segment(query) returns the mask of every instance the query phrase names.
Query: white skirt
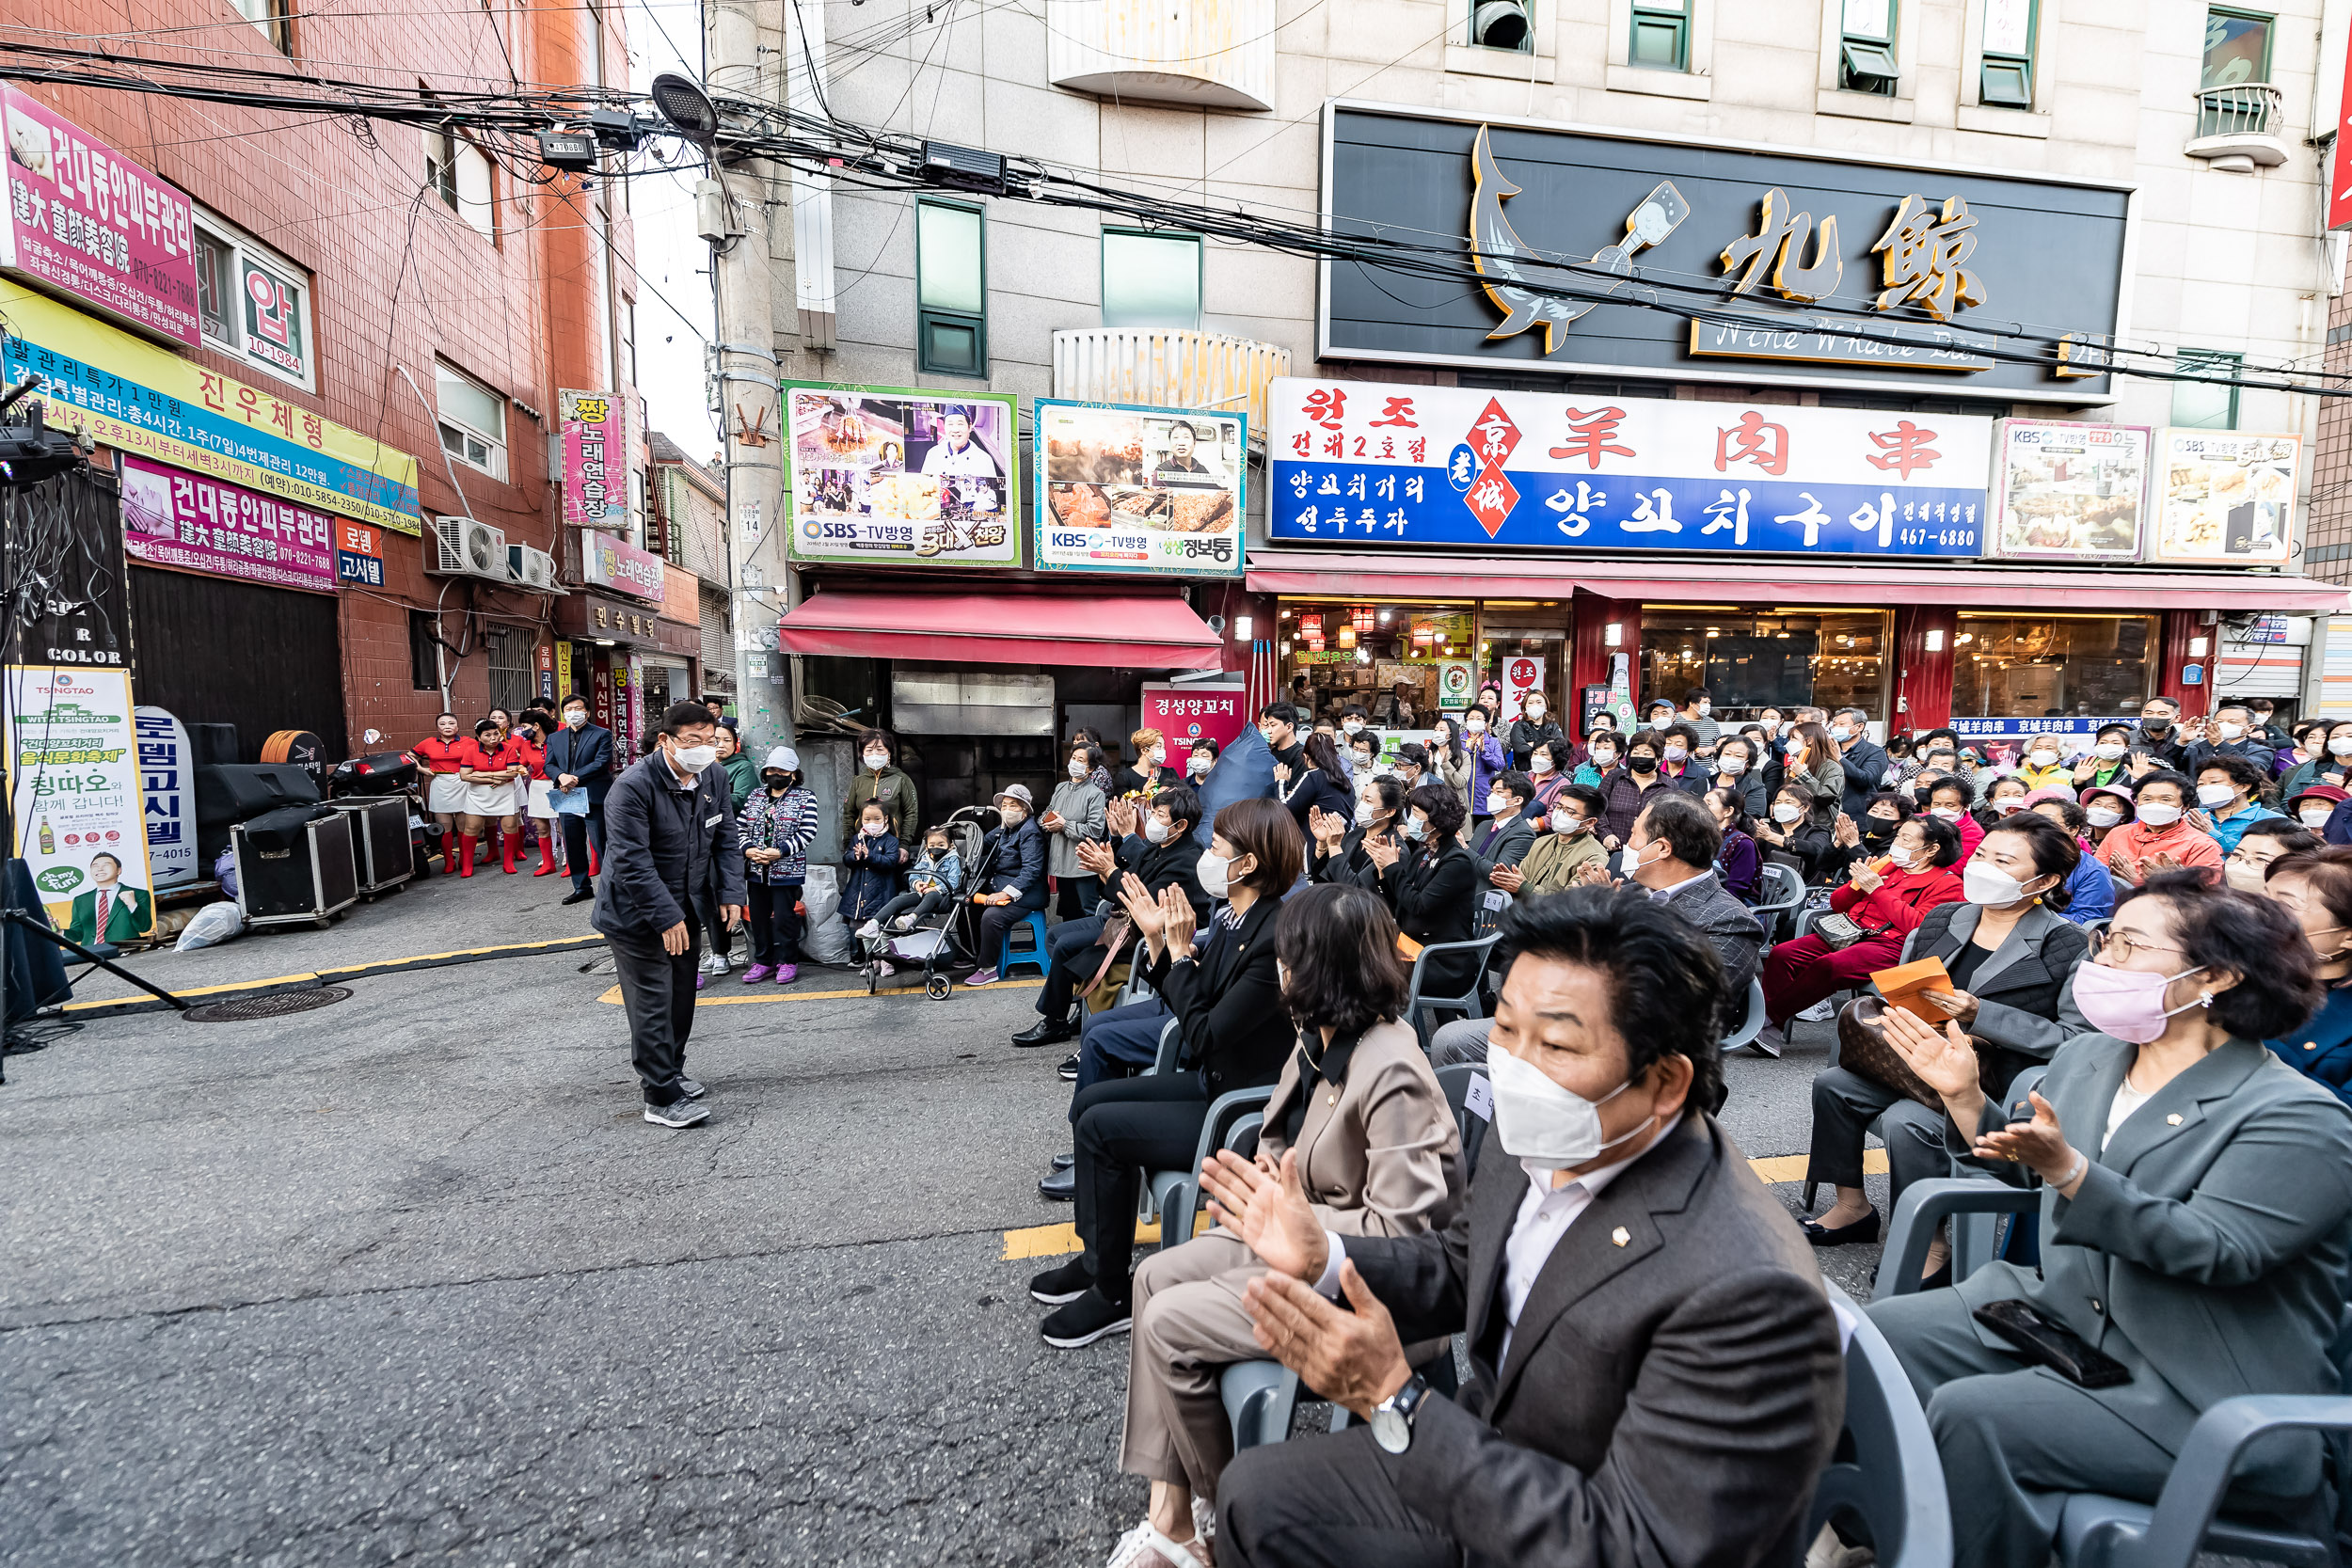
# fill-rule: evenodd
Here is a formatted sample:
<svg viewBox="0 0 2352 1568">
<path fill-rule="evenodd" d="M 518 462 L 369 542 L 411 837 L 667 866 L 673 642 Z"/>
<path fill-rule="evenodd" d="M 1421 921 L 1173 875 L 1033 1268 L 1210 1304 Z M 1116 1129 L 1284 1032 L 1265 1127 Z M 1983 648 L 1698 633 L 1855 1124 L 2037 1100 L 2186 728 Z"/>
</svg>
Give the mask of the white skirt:
<svg viewBox="0 0 2352 1568">
<path fill-rule="evenodd" d="M 532 818 L 552 820 L 555 816 L 550 798 L 552 782 L 543 779 L 521 781 L 528 784 L 528 804 L 527 815 Z"/>
<path fill-rule="evenodd" d="M 427 792 L 427 810 L 437 815 L 453 815 L 471 809 L 467 805 L 467 785 L 454 774 L 433 774 Z"/>
<path fill-rule="evenodd" d="M 515 814 L 515 790 L 511 781 L 493 784 L 473 783 L 465 784 L 464 813 L 484 817 L 503 817 Z"/>
</svg>

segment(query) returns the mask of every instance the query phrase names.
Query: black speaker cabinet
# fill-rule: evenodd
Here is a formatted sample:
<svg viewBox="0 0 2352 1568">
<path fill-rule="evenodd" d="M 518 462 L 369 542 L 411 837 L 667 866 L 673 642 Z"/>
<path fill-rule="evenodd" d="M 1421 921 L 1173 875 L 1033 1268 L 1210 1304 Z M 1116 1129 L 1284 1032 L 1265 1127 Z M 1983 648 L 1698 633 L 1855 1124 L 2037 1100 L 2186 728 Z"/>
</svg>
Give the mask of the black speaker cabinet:
<svg viewBox="0 0 2352 1568">
<path fill-rule="evenodd" d="M 279 812 L 238 826 L 232 833 L 240 909 L 255 926 L 313 923 L 324 927 L 330 917 L 352 905 L 358 896 L 358 864 L 354 845 L 354 816 L 322 806 Z M 290 822 L 283 820 L 306 809 L 320 814 L 308 820 Z"/>
<path fill-rule="evenodd" d="M 355 847 L 358 894 L 372 895 L 405 882 L 414 877 L 407 797 L 404 796 L 339 800 L 328 803 L 351 818 Z"/>
</svg>

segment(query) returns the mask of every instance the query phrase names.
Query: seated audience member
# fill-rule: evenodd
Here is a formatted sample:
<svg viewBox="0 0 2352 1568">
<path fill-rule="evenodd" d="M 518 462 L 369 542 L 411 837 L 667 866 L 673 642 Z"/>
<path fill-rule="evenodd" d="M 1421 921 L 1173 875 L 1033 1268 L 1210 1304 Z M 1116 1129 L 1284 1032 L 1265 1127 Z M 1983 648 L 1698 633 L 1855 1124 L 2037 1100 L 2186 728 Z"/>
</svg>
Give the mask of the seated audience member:
<svg viewBox="0 0 2352 1568">
<path fill-rule="evenodd" d="M 962 882 L 961 862 L 953 847 L 951 836 L 943 825 L 926 829 L 921 850 L 906 867 L 906 890 L 882 908 L 856 934 L 880 947 L 887 944 L 891 934 L 911 931 L 916 923 L 939 915 L 952 904 Z M 882 975 L 895 972 L 886 958 L 878 960 Z"/>
<path fill-rule="evenodd" d="M 1955 1020 L 1982 1044 L 1985 1092 L 1998 1098 L 2020 1069 L 2047 1060 L 2061 1043 L 2089 1028 L 2066 992 L 2089 942 L 2082 927 L 2063 919 L 2066 880 L 2084 857 L 2079 842 L 2061 826 L 2029 812 L 1994 825 L 1963 869 L 1965 901 L 1931 907 L 1902 945 L 1900 962 L 1941 959 L 1952 989 L 1924 995 L 1931 1021 Z M 1833 1185 L 1836 1201 L 1820 1218 L 1800 1221 L 1817 1247 L 1876 1241 L 1881 1225 L 1863 1185 L 1865 1134 L 1876 1119 L 1889 1157 L 1889 1212 L 1912 1181 L 1949 1175 L 1941 1116 L 1878 1080 L 1836 1065 L 1814 1077 L 1812 1143 L 1806 1180 Z M 1944 1265 L 1944 1243 L 1939 1239 L 1930 1253 L 1927 1273 L 1931 1276 Z"/>
<path fill-rule="evenodd" d="M 2049 1560 L 2067 1494 L 2083 1490 L 2153 1503 L 2199 1416 L 2219 1401 L 2249 1394 L 2334 1395 L 2339 1385 L 2329 1350 L 2342 1326 L 2352 1202 L 2352 1109 L 2279 1061 L 2260 1041 L 2291 1037 L 2322 1004 L 2311 946 L 2280 902 L 2224 889 L 2204 876 L 2157 875 L 2124 897 L 2073 982 L 2073 997 L 2091 1030 L 2062 1044 L 2026 1106 L 1986 1093 L 1974 1052 L 1957 1022 L 1938 1033 L 1896 1011 L 1886 1037 L 1944 1103 L 1953 1156 L 2012 1183 L 2042 1180 L 2040 1268 L 1998 1260 L 1952 1288 L 1877 1301 L 1868 1307 L 1925 1403 L 1950 1501 L 1956 1563 L 2040 1568 Z M 2030 1311 L 2122 1365 L 2128 1380 L 2093 1390 L 2033 1366 L 1971 1314 L 1997 1304 Z M 2238 1469 L 2237 1493 L 2306 1516 L 2321 1482 L 2321 1443 L 2300 1433 L 2256 1444 Z"/>
<path fill-rule="evenodd" d="M 1309 825 L 1311 843 L 1308 874 L 1311 881 L 1345 883 L 1377 891 L 1378 871 L 1363 849 L 1364 839 L 1376 835 L 1393 837 L 1405 793 L 1394 777 L 1366 775 L 1358 780 L 1353 818 L 1342 818 L 1336 814 L 1318 811 L 1311 814 Z"/>
<path fill-rule="evenodd" d="M 2100 844 L 2099 856 L 2117 881 L 2137 886 L 2149 875 L 2178 869 L 2204 869 L 2218 875 L 2223 858 L 2217 841 L 2185 819 L 2193 787 L 2185 774 L 2158 769 L 2141 776 L 2133 792 L 2134 820 L 2113 829 Z M 2099 814 L 2093 807 L 2091 820 L 2096 824 Z"/>
<path fill-rule="evenodd" d="M 1320 810 L 1343 815 L 1351 811 L 1355 785 L 1341 763 L 1332 737 L 1319 731 L 1309 734 L 1301 748 L 1301 759 L 1296 766 L 1278 760 L 1274 768 L 1277 800 L 1291 813 L 1304 838 L 1311 811 Z"/>
<path fill-rule="evenodd" d="M 1969 810 L 1976 800 L 1974 787 L 1965 776 L 1954 773 L 1940 778 L 1931 785 L 1921 807 L 1928 814 L 1951 825 L 1959 836 L 1963 862 L 1972 856 L 1984 830 Z"/>
<path fill-rule="evenodd" d="M 1548 831 L 1545 820 L 1560 792 L 1571 780 L 1560 763 L 1569 750 L 1565 740 L 1539 741 L 1530 749 L 1527 773 L 1535 793 L 1526 814 L 1539 835 Z"/>
<path fill-rule="evenodd" d="M 1009 927 L 1047 906 L 1046 840 L 1032 816 L 1032 798 L 1025 784 L 1013 784 L 993 798 L 1000 816 L 993 862 L 985 848 L 980 858 L 993 865 L 988 887 L 971 895 L 975 903 L 986 906 L 978 921 L 977 960 L 988 966 L 974 973 L 964 984 L 982 987 L 997 981 L 995 963 Z"/>
<path fill-rule="evenodd" d="M 1899 828 L 1884 858 L 1857 858 L 1848 869 L 1847 884 L 1832 895 L 1831 909 L 1861 927 L 1861 937 L 1840 950 L 1814 933 L 1777 944 L 1766 959 L 1763 974 L 1769 1022 L 1763 1038 L 1771 1049 L 1779 1047 L 1788 1022 L 1799 1012 L 1830 997 L 1836 991 L 1863 984 L 1871 973 L 1898 963 L 1905 939 L 1936 905 L 1960 901 L 1963 895 L 1961 878 L 1948 869 L 1960 861 L 1958 835 L 1951 824 L 1931 816 L 1914 816 Z"/>
<path fill-rule="evenodd" d="M 1394 920 L 1376 895 L 1358 887 L 1316 887 L 1286 899 L 1273 933 L 1284 973 L 1281 1004 L 1297 1035 L 1264 1113 L 1257 1157 L 1274 1169 L 1291 1149 L 1317 1224 L 1339 1235 L 1396 1237 L 1444 1229 L 1461 1206 L 1464 1184 L 1456 1123 L 1411 1026 L 1401 1021 L 1407 977 L 1396 955 Z M 1155 1549 L 1169 1565 L 1209 1561 L 1198 1539 L 1214 1509 L 1218 1478 L 1232 1457 L 1232 1425 L 1219 1394 L 1218 1373 L 1232 1363 L 1263 1358 L 1240 1297 L 1265 1267 L 1232 1232 L 1220 1229 L 1179 1244 L 1170 1242 L 1136 1270 L 1122 1470 L 1152 1480 L 1148 1517 L 1113 1556 L 1112 1562 L 1149 1562 L 1139 1548 Z M 1423 1350 L 1422 1360 L 1451 1347 L 1443 1340 Z"/>
<path fill-rule="evenodd" d="M 2129 784 L 2132 726 L 2121 723 L 2103 725 L 2095 732 L 2092 749 L 2075 761 L 2068 784 L 2058 786 L 2071 798 L 2076 798 L 2083 789 L 2120 782 Z"/>
<path fill-rule="evenodd" d="M 1743 807 L 1741 793 L 1736 788 L 1720 787 L 1704 798 L 1722 832 L 1722 846 L 1713 868 L 1724 890 L 1743 904 L 1754 905 L 1761 893 L 1762 864 L 1759 848 L 1753 835 L 1754 824 Z M 1724 744 L 1738 745 L 1736 739 Z"/>
<path fill-rule="evenodd" d="M 2001 820 L 2026 809 L 2027 797 L 2033 792 L 2022 774 L 2010 774 L 1994 780 L 1986 792 L 1983 801 L 1973 815 L 1979 828 L 1988 830 Z M 2051 787 L 2067 790 L 2068 785 L 2062 784 Z"/>
<path fill-rule="evenodd" d="M 1817 721 L 1802 720 L 1783 739 L 1783 788 L 1797 787 L 1813 802 L 1826 802 L 1833 817 L 1848 796 L 1848 769 L 1840 755 L 1841 742 Z M 1850 743 L 1864 744 L 1858 720 L 1842 720 L 1839 728 Z M 1854 786 L 1862 791 L 1878 787 L 1876 775 L 1864 779 L 1857 774 Z"/>
<path fill-rule="evenodd" d="M 1608 715 L 1596 715 L 1595 726 L 1583 748 L 1584 755 L 1574 771 L 1572 782 L 1583 785 L 1597 787 L 1615 770 L 1621 758 L 1623 738 L 1614 728 L 1613 719 L 1605 726 L 1601 721 L 1610 720 Z"/>
<path fill-rule="evenodd" d="M 2050 906 L 2074 924 L 2088 925 L 2109 918 L 2113 911 L 2115 889 L 2112 879 L 2097 857 L 2087 829 L 2087 816 L 2083 808 L 2064 789 L 2034 792 L 2028 808 L 2074 834 L 2083 853 L 2063 886 L 2066 897 L 2061 911 L 2054 900 Z"/>
<path fill-rule="evenodd" d="M 2266 1039 L 2265 1045 L 2290 1066 L 2352 1106 L 2352 847 L 2313 844 L 2272 862 L 2263 892 L 2282 905 L 2298 923 L 2310 948 L 2326 998 L 2317 1014 L 2286 1037 Z M 2250 832 L 2240 847 L 2241 852 L 2258 842 Z"/>
<path fill-rule="evenodd" d="M 1876 792 L 1868 797 L 1860 820 L 1840 814 L 1832 834 L 1836 857 L 1830 868 L 1829 881 L 1839 881 L 1856 860 L 1886 857 L 1901 826 L 1918 814 L 1910 793 L 1892 789 Z"/>
<path fill-rule="evenodd" d="M 2063 787 L 2072 784 L 2074 769 L 2063 760 L 2062 752 L 2079 743 L 2063 735 L 2043 734 L 2030 736 L 2025 743 L 2017 772 L 2010 776 L 2019 778 L 2028 790 L 2045 787 Z"/>
<path fill-rule="evenodd" d="M 1119 847 L 1092 842 L 1079 846 L 1080 863 L 1102 879 L 1104 900 L 1093 915 L 1061 922 L 1047 934 L 1047 973 L 1037 1002 L 1038 1022 L 1011 1037 L 1015 1046 L 1040 1046 L 1068 1039 L 1078 1034 L 1077 1001 L 1115 955 L 1102 942 L 1118 911 L 1109 900 L 1129 872 L 1138 877 L 1152 900 L 1172 884 L 1194 906 L 1197 920 L 1205 916 L 1210 901 L 1195 871 L 1203 851 L 1191 831 L 1200 810 L 1197 794 L 1187 785 L 1176 784 L 1161 790 L 1141 813 L 1133 801 L 1116 800 L 1106 806 L 1106 821 Z M 1152 1045 L 1139 1045 L 1140 1026 L 1126 1008 L 1111 1008 L 1085 1022 L 1125 1025 L 1101 1039 L 1110 1060 L 1147 1065 L 1153 1056 Z M 1136 932 L 1119 941 L 1120 949 L 1131 950 Z M 1081 1068 L 1082 1085 L 1094 1080 Z"/>
<path fill-rule="evenodd" d="M 1379 891 L 1394 913 L 1403 934 L 1421 947 L 1470 941 L 1483 878 L 1476 858 L 1459 839 L 1466 815 L 1452 789 L 1441 784 L 1424 784 L 1406 797 L 1400 838 L 1368 839 L 1363 847 L 1378 872 Z M 1422 974 L 1426 994 L 1461 995 L 1478 967 L 1477 954 L 1458 951 L 1433 960 Z"/>
<path fill-rule="evenodd" d="M 2132 821 L 2135 815 L 2135 784 L 2120 783 L 2085 789 L 2079 800 L 2085 810 L 2088 833 L 2096 855 L 2118 828 Z"/>
<path fill-rule="evenodd" d="M 1496 774 L 1486 800 L 1486 819 L 1470 834 L 1469 844 L 1484 873 L 1490 878 L 1496 869 L 1518 866 L 1535 842 L 1536 831 L 1531 816 L 1536 788 L 1527 775 L 1513 769 Z"/>
<path fill-rule="evenodd" d="M 1580 866 L 1608 859 L 1594 832 L 1604 807 L 1598 791 L 1588 786 L 1565 784 L 1555 797 L 1545 824 L 1546 831 L 1517 867 L 1497 867 L 1488 879 L 1522 902 L 1566 888 Z"/>
<path fill-rule="evenodd" d="M 2328 827 L 2336 813 L 2352 795 L 2344 787 L 2322 784 L 2310 785 L 2282 797 L 2286 812 L 2298 823 L 2324 841 Z"/>
<path fill-rule="evenodd" d="M 2352 787 L 2352 721 L 2314 721 L 2322 732 L 2317 737 L 2318 751 L 2290 768 L 2280 782 L 2280 797 L 2292 802 L 2296 797 L 2318 784 L 2341 788 Z"/>
<path fill-rule="evenodd" d="M 1743 733 L 1720 738 L 1714 758 L 1714 788 L 1738 791 L 1743 815 L 1752 818 L 1767 816 L 1770 798 L 1760 759 L 1761 746 Z"/>
<path fill-rule="evenodd" d="M 2189 825 L 2211 835 L 2225 859 L 2247 828 L 2255 822 L 2284 816 L 2261 799 L 2268 781 L 2247 757 L 2219 752 L 2205 761 L 2196 776 L 2197 809 L 2189 815 Z"/>
<path fill-rule="evenodd" d="M 1793 861 L 1806 885 L 1822 886 L 1843 870 L 1848 858 L 1834 841 L 1840 815 L 1835 802 L 1819 798 L 1795 785 L 1784 785 L 1775 796 L 1768 817 L 1756 820 L 1755 836 L 1762 848 Z"/>
<path fill-rule="evenodd" d="M 2223 867 L 2225 883 L 2240 892 L 2265 893 L 2269 867 L 2285 856 L 2321 847 L 2324 841 L 2313 832 L 2285 817 L 2273 817 L 2252 824 L 2244 831 L 2237 846 L 2225 859 Z"/>
<path fill-rule="evenodd" d="M 1678 721 L 1661 728 L 1660 777 L 1677 789 L 1694 796 L 1701 796 L 1711 786 L 1712 769 L 1698 754 L 1701 745 L 1700 735 L 1695 726 L 1686 721 Z"/>
<path fill-rule="evenodd" d="M 1258 1343 L 1361 1422 L 1344 1432 L 1250 1449 L 1235 1457 L 1217 1483 L 1217 1568 L 1275 1564 L 1795 1563 L 1804 1556 L 1813 1482 L 1836 1441 L 1843 1403 L 1841 1340 L 1814 1265 L 1788 1216 L 1704 1107 L 1722 1098 L 1714 1023 L 1732 1000 L 1719 963 L 1698 932 L 1639 892 L 1581 888 L 1512 910 L 1504 924 L 1507 964 L 1490 1056 L 1496 1127 L 1470 1198 L 1445 1231 L 1393 1239 L 1336 1235 L 1314 1218 L 1295 1153 L 1273 1171 L 1221 1154 L 1204 1179 L 1223 1223 L 1268 1266 L 1243 1292 Z M 1436 1396 L 1415 1373 L 1405 1346 L 1464 1331 L 1470 1368 L 1458 1397 Z"/>
<path fill-rule="evenodd" d="M 1171 879 L 1156 895 L 1132 871 L 1117 884 L 1120 901 L 1149 946 L 1150 979 L 1184 1036 L 1177 1071 L 1087 1084 L 1072 1099 L 1075 1227 L 1084 1249 L 1078 1258 L 1032 1280 L 1032 1296 L 1057 1308 L 1043 1321 L 1041 1336 L 1056 1348 L 1075 1348 L 1128 1328 L 1131 1319 L 1131 1263 L 1140 1168 L 1190 1168 L 1210 1103 L 1225 1093 L 1276 1082 L 1295 1035 L 1283 1014 L 1273 927 L 1280 897 L 1302 873 L 1302 845 L 1295 823 L 1277 802 L 1248 799 L 1219 811 L 1208 851 L 1199 854 L 1202 882 L 1220 901 L 1207 923 L 1205 941 L 1195 950 L 1196 911 L 1183 884 Z"/>
</svg>

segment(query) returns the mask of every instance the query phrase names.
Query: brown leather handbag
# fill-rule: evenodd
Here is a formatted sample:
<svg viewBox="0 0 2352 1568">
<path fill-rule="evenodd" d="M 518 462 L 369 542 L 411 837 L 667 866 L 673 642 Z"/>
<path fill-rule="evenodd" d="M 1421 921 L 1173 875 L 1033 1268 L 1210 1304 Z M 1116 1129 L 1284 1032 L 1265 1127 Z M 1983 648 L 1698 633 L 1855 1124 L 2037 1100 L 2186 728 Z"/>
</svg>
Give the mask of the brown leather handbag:
<svg viewBox="0 0 2352 1568">
<path fill-rule="evenodd" d="M 1943 1098 L 1919 1078 L 1899 1053 L 1885 1037 L 1883 1018 L 1886 1005 L 1876 995 L 1864 995 L 1846 1005 L 1838 1015 L 1839 1056 L 1837 1065 L 1936 1112 L 1944 1110 Z M 1988 1043 L 1971 1035 L 1970 1042 L 1979 1054 L 1980 1075 L 1984 1071 Z"/>
</svg>

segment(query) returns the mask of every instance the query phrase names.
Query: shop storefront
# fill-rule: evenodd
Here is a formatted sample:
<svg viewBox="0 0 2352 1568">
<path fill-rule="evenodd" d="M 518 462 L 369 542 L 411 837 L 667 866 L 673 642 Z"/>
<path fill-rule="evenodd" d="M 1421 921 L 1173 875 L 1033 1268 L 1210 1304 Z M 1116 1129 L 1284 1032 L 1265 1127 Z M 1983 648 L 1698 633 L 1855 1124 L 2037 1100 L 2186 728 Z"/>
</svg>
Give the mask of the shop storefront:
<svg viewBox="0 0 2352 1568">
<path fill-rule="evenodd" d="M 668 703 L 691 689 L 694 659 L 699 654 L 699 626 L 670 620 L 643 602 L 584 588 L 556 601 L 554 660 L 559 696 L 576 690 L 588 698 L 594 721 L 613 731 L 615 749 L 625 762 L 640 755 L 642 736 Z M 653 698 L 657 686 L 666 695 L 660 705 Z"/>
</svg>

